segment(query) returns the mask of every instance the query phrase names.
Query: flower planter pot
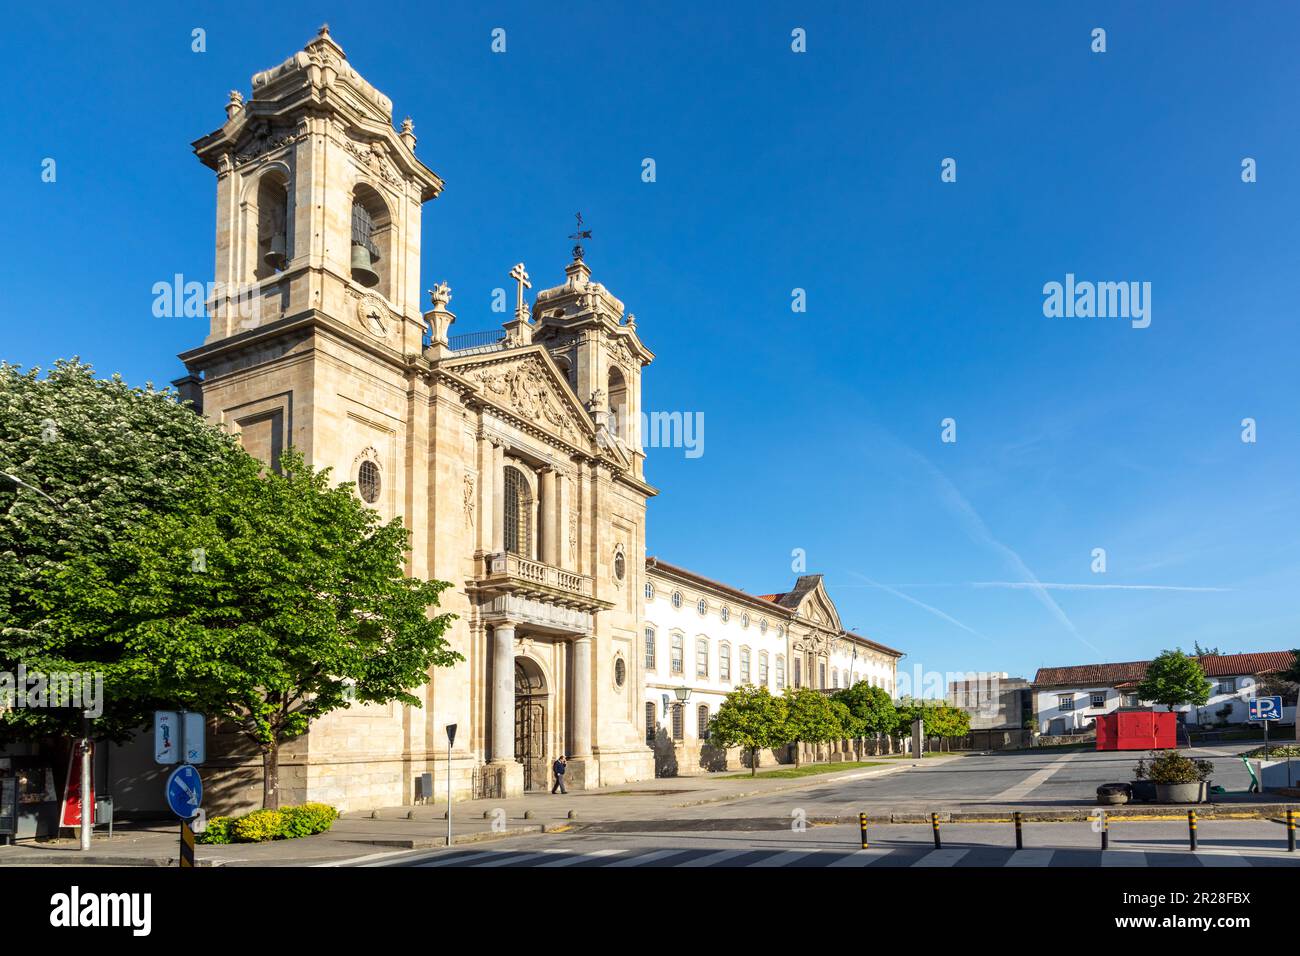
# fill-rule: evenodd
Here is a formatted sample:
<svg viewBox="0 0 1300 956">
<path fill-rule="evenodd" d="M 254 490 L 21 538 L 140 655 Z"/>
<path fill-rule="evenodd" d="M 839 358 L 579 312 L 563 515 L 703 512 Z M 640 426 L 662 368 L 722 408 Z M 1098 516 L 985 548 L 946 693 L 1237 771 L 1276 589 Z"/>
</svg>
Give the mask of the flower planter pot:
<svg viewBox="0 0 1300 956">
<path fill-rule="evenodd" d="M 1144 779 L 1142 780 L 1135 780 L 1130 782 L 1131 798 L 1133 802 L 1154 802 L 1156 799 L 1156 786 L 1153 782 Z"/>
<path fill-rule="evenodd" d="M 1205 783 L 1199 782 L 1191 783 L 1171 784 L 1155 784 L 1157 801 L 1161 803 L 1183 804 L 1201 803 L 1206 787 Z"/>
</svg>

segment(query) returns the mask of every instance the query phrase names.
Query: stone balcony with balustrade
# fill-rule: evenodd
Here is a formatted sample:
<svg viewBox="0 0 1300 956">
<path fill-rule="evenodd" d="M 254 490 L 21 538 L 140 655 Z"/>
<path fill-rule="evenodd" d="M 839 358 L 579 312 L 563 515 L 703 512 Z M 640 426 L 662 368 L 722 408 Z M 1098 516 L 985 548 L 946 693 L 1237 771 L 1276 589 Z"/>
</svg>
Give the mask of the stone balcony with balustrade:
<svg viewBox="0 0 1300 956">
<path fill-rule="evenodd" d="M 470 588 L 484 598 L 501 594 L 592 613 L 613 606 L 610 602 L 595 598 L 594 578 L 508 552 L 478 553 L 475 558 L 475 576 Z"/>
</svg>

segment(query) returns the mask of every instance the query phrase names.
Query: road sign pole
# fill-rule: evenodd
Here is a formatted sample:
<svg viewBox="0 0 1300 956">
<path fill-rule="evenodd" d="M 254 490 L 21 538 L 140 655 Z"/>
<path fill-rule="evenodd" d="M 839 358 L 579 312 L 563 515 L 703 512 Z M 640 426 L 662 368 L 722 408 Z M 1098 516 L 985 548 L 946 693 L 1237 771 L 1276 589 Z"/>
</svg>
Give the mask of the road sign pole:
<svg viewBox="0 0 1300 956">
<path fill-rule="evenodd" d="M 81 760 L 80 795 L 81 817 L 79 848 L 82 851 L 89 851 L 91 847 L 91 837 L 94 808 L 89 805 L 91 801 L 91 775 L 93 771 L 90 749 L 90 718 L 83 718 L 83 737 L 81 743 Z"/>
<path fill-rule="evenodd" d="M 1270 720 L 1263 720 L 1264 732 L 1264 758 L 1268 760 L 1269 754 L 1269 728 Z"/>
</svg>

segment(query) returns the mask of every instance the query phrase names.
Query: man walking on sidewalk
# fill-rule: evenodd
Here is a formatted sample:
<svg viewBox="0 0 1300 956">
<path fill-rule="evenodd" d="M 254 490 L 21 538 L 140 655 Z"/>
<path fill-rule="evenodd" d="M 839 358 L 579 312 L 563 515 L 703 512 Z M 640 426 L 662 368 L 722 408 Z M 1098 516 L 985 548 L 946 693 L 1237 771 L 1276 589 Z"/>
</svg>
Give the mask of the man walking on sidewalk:
<svg viewBox="0 0 1300 956">
<path fill-rule="evenodd" d="M 567 794 L 564 781 L 564 776 L 567 768 L 566 757 L 562 754 L 553 764 L 553 770 L 555 777 L 555 782 L 550 793 L 554 794 L 558 791 L 563 794 Z"/>
</svg>

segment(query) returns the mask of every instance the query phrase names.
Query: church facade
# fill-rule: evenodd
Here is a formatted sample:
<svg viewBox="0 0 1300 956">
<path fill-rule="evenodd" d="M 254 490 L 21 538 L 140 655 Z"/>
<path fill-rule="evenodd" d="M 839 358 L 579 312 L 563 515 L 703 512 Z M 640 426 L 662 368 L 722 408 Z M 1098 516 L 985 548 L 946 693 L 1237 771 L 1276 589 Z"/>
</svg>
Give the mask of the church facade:
<svg viewBox="0 0 1300 956">
<path fill-rule="evenodd" d="M 210 332 L 203 344 L 181 355 L 190 375 L 176 384 L 206 417 L 236 433 L 249 451 L 272 465 L 292 445 L 316 468 L 329 467 L 386 519 L 400 516 L 411 532 L 410 575 L 452 582 L 440 609 L 457 615 L 447 636 L 464 661 L 432 671 L 419 705 L 357 706 L 329 715 L 281 753 L 283 801 L 322 800 L 344 809 L 410 804 L 425 773 L 458 798 L 513 795 L 546 785 L 550 761 L 567 753 L 570 787 L 589 788 L 653 777 L 657 767 L 647 708 L 677 676 L 646 664 L 667 654 L 674 625 L 651 622 L 681 581 L 646 557 L 647 503 L 652 497 L 639 430 L 642 373 L 654 360 L 622 302 L 593 277 L 580 244 L 554 285 L 526 298 L 532 282 L 522 262 L 509 273 L 516 286 L 515 315 L 497 332 L 452 337 L 451 289 L 440 283 L 423 310 L 419 270 L 421 213 L 444 183 L 417 155 L 412 122 L 394 128 L 392 102 L 355 71 L 326 27 L 302 51 L 252 78 L 251 98 L 232 92 L 223 126 L 193 144 L 216 181 L 216 292 L 209 302 Z M 898 653 L 843 631 L 819 580 L 801 579 L 793 594 L 746 600 L 708 591 L 713 608 L 726 601 L 753 619 L 753 674 L 761 654 L 770 678 L 831 688 L 854 645 L 889 687 Z M 232 749 L 230 760 L 210 766 L 211 784 L 225 806 L 256 802 L 258 773 Z M 449 753 L 444 727 L 459 727 Z M 730 683 L 742 679 L 737 656 Z"/>
</svg>

